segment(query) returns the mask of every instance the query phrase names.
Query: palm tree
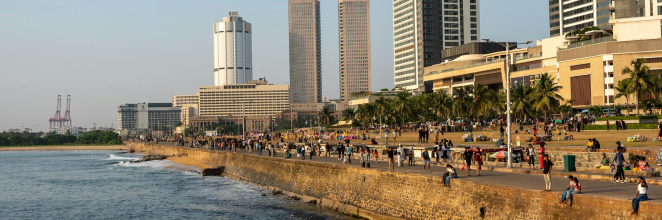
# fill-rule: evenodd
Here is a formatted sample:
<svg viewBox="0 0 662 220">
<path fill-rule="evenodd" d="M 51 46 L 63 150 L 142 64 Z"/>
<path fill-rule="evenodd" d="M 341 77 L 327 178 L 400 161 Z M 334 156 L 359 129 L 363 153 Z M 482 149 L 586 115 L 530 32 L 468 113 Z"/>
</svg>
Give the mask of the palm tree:
<svg viewBox="0 0 662 220">
<path fill-rule="evenodd" d="M 524 117 L 531 114 L 531 109 L 530 94 L 532 93 L 533 87 L 525 86 L 521 84 L 517 84 L 511 92 L 511 100 L 512 104 L 511 106 L 511 110 L 515 115 L 519 115 L 520 119 L 524 121 Z"/>
<path fill-rule="evenodd" d="M 501 114 L 506 111 L 506 104 L 507 100 L 506 97 L 506 93 L 502 91 L 496 92 L 492 90 L 491 89 L 492 95 L 492 100 L 490 100 L 490 104 L 492 108 L 497 114 Z"/>
<path fill-rule="evenodd" d="M 333 113 L 328 106 L 324 106 L 318 115 L 320 124 L 323 126 L 327 126 L 333 123 L 335 120 L 334 116 L 332 115 Z M 311 123 L 312 125 L 312 120 Z"/>
<path fill-rule="evenodd" d="M 453 101 L 454 101 L 452 106 L 453 112 L 456 116 L 464 117 L 467 116 L 468 111 L 470 107 L 471 101 L 470 91 L 467 90 L 463 88 L 458 88 L 453 91 Z"/>
<path fill-rule="evenodd" d="M 402 123 L 404 126 L 406 118 L 411 115 L 412 111 L 412 107 L 409 100 L 410 93 L 404 92 L 400 92 L 396 97 L 394 101 L 395 101 L 395 107 L 394 109 L 399 113 L 401 117 Z"/>
<path fill-rule="evenodd" d="M 623 80 L 627 86 L 627 90 L 635 94 L 635 98 L 636 110 L 638 116 L 639 114 L 639 100 L 644 92 L 654 92 L 655 85 L 658 85 L 657 81 L 658 81 L 657 77 L 653 74 L 648 74 L 649 68 L 645 63 L 644 59 L 632 60 L 631 64 L 634 68 L 626 67 L 622 70 L 622 74 L 627 74 L 631 77 Z"/>
<path fill-rule="evenodd" d="M 438 95 L 434 96 L 432 107 L 433 113 L 440 119 L 447 118 L 451 111 L 451 107 L 452 100 L 448 95 L 444 93 L 440 90 L 441 91 L 437 91 Z"/>
<path fill-rule="evenodd" d="M 473 89 L 473 99 L 470 104 L 470 108 L 471 112 L 475 117 L 480 118 L 481 115 L 485 115 L 491 107 L 490 103 L 493 95 L 491 91 L 488 87 L 479 83 L 474 85 L 472 91 Z"/>
<path fill-rule="evenodd" d="M 545 122 L 547 119 L 547 111 L 553 111 L 558 110 L 560 105 L 560 101 L 565 99 L 560 95 L 558 94 L 559 90 L 563 87 L 554 82 L 554 78 L 547 73 L 542 73 L 540 79 L 536 84 L 531 95 L 531 99 L 533 102 L 533 109 L 544 112 Z"/>
<path fill-rule="evenodd" d="M 617 86 L 614 87 L 615 92 L 616 90 L 615 98 L 618 98 L 625 97 L 626 101 L 626 103 L 629 103 L 629 98 L 632 93 L 629 89 L 628 91 L 628 86 L 626 81 L 619 81 Z M 628 106 L 626 104 L 626 110 L 628 110 Z"/>
<path fill-rule="evenodd" d="M 353 121 L 355 119 L 357 112 L 355 109 L 351 108 L 346 108 L 348 109 L 343 110 L 343 115 L 347 120 L 351 120 Z"/>
</svg>

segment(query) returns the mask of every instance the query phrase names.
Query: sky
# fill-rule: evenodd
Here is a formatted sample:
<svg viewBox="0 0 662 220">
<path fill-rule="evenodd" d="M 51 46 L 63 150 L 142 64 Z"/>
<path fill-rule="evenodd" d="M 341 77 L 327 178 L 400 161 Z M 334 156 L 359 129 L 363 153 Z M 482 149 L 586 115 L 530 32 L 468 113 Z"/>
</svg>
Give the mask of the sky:
<svg viewBox="0 0 662 220">
<path fill-rule="evenodd" d="M 43 131 L 48 131 L 48 120 L 56 111 L 57 95 L 72 95 L 71 114 L 73 125 L 80 127 L 116 127 L 118 122 L 117 106 L 127 103 L 150 102 L 170 102 L 173 94 L 196 94 L 199 86 L 213 85 L 213 56 L 212 25 L 233 11 L 238 11 L 242 17 L 253 25 L 253 78 L 266 77 L 270 84 L 284 84 L 289 82 L 287 0 L 197 0 L 193 1 L 171 0 L 117 0 L 111 1 L 89 0 L 0 0 L 0 104 L 0 131 L 23 127 Z M 506 23 L 508 23 L 508 40 L 520 42 L 548 38 L 548 2 L 543 0 L 480 0 L 481 37 L 497 41 L 506 41 Z M 393 88 L 392 0 L 371 0 L 372 89 Z M 321 0 L 322 79 L 323 95 L 332 99 L 339 98 L 337 0 Z M 62 116 L 67 102 L 62 101 Z"/>
</svg>

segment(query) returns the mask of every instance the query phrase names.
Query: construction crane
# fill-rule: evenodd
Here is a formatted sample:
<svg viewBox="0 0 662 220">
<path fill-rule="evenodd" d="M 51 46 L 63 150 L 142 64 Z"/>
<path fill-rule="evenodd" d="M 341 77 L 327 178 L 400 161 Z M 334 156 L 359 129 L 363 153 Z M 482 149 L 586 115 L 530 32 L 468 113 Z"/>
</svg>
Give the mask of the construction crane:
<svg viewBox="0 0 662 220">
<path fill-rule="evenodd" d="M 67 109 L 66 109 L 64 117 L 61 116 L 61 95 L 58 95 L 57 102 L 57 109 L 54 115 L 54 116 L 49 119 L 50 128 L 60 128 L 67 127 L 67 128 L 72 126 L 70 111 L 71 95 L 67 95 Z"/>
</svg>

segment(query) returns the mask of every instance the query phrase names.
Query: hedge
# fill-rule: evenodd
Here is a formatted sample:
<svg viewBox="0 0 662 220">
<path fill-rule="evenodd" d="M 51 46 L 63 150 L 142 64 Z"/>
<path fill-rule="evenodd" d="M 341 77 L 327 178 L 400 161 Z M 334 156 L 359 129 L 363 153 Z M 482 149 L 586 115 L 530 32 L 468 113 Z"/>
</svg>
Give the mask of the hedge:
<svg viewBox="0 0 662 220">
<path fill-rule="evenodd" d="M 649 119 L 662 119 L 662 115 L 655 115 L 651 116 L 624 116 L 606 117 L 599 117 L 594 120 L 599 121 L 605 121 L 610 120 L 608 121 L 621 120 L 630 120 Z"/>
<path fill-rule="evenodd" d="M 626 129 L 657 129 L 657 124 L 626 124 Z M 583 130 L 607 130 L 607 129 L 606 125 L 595 125 L 591 124 L 589 125 L 585 125 Z M 609 128 L 611 129 L 609 130 L 616 130 L 616 125 L 614 124 L 610 124 Z"/>
</svg>

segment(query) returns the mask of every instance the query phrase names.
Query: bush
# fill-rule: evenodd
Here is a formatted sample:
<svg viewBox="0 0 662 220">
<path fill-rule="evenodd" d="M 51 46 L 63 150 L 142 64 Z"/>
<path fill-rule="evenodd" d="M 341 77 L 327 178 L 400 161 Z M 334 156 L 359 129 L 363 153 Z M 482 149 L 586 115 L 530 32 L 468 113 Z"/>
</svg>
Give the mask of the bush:
<svg viewBox="0 0 662 220">
<path fill-rule="evenodd" d="M 626 124 L 626 129 L 657 129 L 657 124 Z M 590 124 L 592 125 L 585 125 L 583 130 L 607 130 L 607 129 L 606 125 L 596 125 Z M 616 130 L 616 128 L 615 124 L 610 124 L 609 128 L 611 129 L 609 130 Z"/>
<path fill-rule="evenodd" d="M 610 120 L 608 121 L 621 120 L 631 120 L 650 119 L 662 119 L 662 115 L 655 115 L 651 116 L 624 116 L 606 117 L 602 117 L 596 118 L 596 121 L 605 121 Z"/>
</svg>

